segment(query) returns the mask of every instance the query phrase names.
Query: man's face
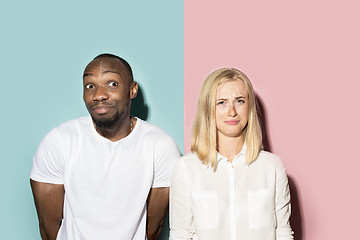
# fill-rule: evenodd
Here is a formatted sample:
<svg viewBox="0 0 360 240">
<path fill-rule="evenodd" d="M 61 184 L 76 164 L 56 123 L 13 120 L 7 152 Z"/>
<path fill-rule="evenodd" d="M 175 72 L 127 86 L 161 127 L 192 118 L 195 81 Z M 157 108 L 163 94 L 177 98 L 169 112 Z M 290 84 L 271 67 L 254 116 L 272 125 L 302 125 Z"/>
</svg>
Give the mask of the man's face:
<svg viewBox="0 0 360 240">
<path fill-rule="evenodd" d="M 96 126 L 100 128 L 110 128 L 126 117 L 129 117 L 130 107 L 131 103 L 130 99 L 136 96 L 136 91 L 134 96 L 133 93 L 135 82 L 130 82 L 130 75 L 128 71 L 125 67 L 119 60 L 111 58 L 101 58 L 91 61 L 85 69 L 83 79 L 83 98 L 87 108 Z"/>
</svg>

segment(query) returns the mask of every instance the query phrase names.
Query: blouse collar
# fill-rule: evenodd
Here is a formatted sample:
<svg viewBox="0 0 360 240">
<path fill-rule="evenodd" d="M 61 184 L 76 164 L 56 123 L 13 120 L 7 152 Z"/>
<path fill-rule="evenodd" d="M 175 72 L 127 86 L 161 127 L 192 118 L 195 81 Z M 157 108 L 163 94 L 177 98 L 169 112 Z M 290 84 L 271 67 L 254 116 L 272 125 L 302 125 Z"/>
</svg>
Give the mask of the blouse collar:
<svg viewBox="0 0 360 240">
<path fill-rule="evenodd" d="M 241 150 L 234 158 L 232 162 L 233 165 L 238 163 L 244 165 L 245 165 L 245 157 L 247 146 L 246 148 L 246 143 L 245 141 Z M 228 159 L 224 156 L 222 156 L 218 151 L 217 154 L 217 161 L 218 165 L 221 161 L 225 161 L 223 162 L 228 163 Z"/>
</svg>

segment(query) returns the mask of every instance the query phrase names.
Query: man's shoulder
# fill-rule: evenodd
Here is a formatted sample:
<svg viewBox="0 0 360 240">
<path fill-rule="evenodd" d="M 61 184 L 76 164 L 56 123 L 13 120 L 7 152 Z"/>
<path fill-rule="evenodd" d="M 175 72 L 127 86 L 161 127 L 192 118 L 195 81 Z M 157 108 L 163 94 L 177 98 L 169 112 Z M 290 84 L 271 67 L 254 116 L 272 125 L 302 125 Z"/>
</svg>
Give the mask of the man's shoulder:
<svg viewBox="0 0 360 240">
<path fill-rule="evenodd" d="M 85 116 L 77 118 L 69 120 L 68 120 L 64 122 L 58 126 L 56 127 L 59 128 L 63 128 L 75 126 L 82 125 L 88 125 L 89 121 L 91 121 L 91 117 L 89 116 Z"/>
<path fill-rule="evenodd" d="M 136 139 L 136 141 L 140 141 L 144 143 L 147 147 L 153 148 L 155 145 L 155 149 L 162 149 L 161 151 L 163 150 L 176 152 L 177 155 L 179 151 L 176 143 L 173 137 L 158 126 L 140 119 L 138 119 L 136 132 L 134 135 L 137 137 L 131 139 Z"/>
<path fill-rule="evenodd" d="M 148 122 L 139 118 L 137 118 L 137 124 L 139 124 L 139 131 L 141 135 L 157 137 L 169 136 L 169 134 L 163 130 L 163 129 L 156 125 Z"/>
<path fill-rule="evenodd" d="M 70 129 L 79 129 L 79 127 L 88 127 L 91 122 L 91 120 L 90 116 L 85 116 L 77 118 L 69 120 L 68 120 L 62 123 L 53 129 L 58 129 L 56 130 L 63 132 L 61 131 L 66 131 Z"/>
<path fill-rule="evenodd" d="M 85 116 L 78 118 L 69 120 L 64 122 L 50 130 L 50 132 L 46 135 L 48 136 L 52 136 L 54 135 L 64 137 L 68 136 L 71 137 L 75 135 L 73 134 L 78 134 L 84 131 L 84 130 L 88 130 L 91 123 L 91 119 L 90 116 Z"/>
</svg>

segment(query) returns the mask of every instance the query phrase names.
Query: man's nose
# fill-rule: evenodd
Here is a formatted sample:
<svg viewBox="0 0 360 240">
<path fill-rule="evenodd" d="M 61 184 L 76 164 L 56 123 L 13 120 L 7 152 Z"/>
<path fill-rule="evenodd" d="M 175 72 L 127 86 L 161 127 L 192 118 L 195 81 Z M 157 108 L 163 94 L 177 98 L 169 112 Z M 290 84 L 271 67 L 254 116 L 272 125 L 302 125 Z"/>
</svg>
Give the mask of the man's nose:
<svg viewBox="0 0 360 240">
<path fill-rule="evenodd" d="M 109 99 L 107 98 L 109 97 L 107 92 L 105 88 L 103 87 L 98 87 L 95 91 L 93 97 L 93 101 L 101 101 Z"/>
</svg>

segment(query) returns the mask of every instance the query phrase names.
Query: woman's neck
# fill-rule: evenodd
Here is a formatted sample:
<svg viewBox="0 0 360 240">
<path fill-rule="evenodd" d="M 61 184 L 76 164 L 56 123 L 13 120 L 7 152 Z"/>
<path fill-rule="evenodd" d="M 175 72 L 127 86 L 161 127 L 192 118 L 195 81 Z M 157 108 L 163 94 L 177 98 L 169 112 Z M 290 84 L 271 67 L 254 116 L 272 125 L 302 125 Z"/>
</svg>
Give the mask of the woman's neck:
<svg viewBox="0 0 360 240">
<path fill-rule="evenodd" d="M 244 140 L 242 136 L 238 137 L 227 137 L 220 134 L 218 136 L 218 152 L 223 156 L 227 158 L 229 162 L 232 162 L 235 157 L 241 150 L 243 146 L 244 142 Z"/>
</svg>

